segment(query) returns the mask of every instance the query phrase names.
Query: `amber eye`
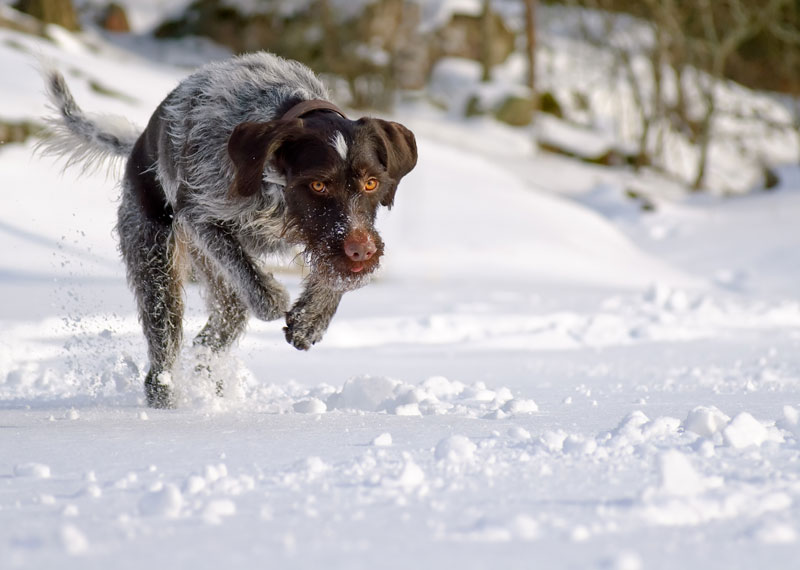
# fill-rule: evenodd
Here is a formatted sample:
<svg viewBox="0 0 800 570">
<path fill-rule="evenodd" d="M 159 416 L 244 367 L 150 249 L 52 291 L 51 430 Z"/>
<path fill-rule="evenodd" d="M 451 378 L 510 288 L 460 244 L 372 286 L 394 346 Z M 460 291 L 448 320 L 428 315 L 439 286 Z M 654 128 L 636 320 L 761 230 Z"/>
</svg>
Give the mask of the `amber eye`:
<svg viewBox="0 0 800 570">
<path fill-rule="evenodd" d="M 364 185 L 364 190 L 368 192 L 374 191 L 379 185 L 379 181 L 375 178 L 369 178 Z"/>
<path fill-rule="evenodd" d="M 310 187 L 314 192 L 319 193 L 324 193 L 326 190 L 326 184 L 320 181 L 314 181 L 310 183 Z"/>
</svg>

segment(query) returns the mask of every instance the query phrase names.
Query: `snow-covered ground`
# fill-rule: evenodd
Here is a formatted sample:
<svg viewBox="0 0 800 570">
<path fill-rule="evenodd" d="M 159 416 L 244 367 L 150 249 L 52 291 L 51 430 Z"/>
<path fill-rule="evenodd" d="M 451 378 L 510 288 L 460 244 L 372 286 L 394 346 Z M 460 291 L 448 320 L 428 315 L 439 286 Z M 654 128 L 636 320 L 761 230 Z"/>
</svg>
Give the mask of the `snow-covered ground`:
<svg viewBox="0 0 800 570">
<path fill-rule="evenodd" d="M 781 170 L 783 185 L 775 191 L 726 200 L 702 197 L 661 204 L 651 215 L 623 197 L 632 175 L 533 152 L 526 134 L 482 120 L 459 122 L 409 105 L 396 116 L 418 134 L 420 160 L 379 225 L 387 245 L 385 268 L 373 285 L 347 295 L 323 342 L 304 354 L 284 342 L 280 323 L 254 323 L 236 351 L 217 366 L 227 380 L 225 398 L 217 398 L 207 380 L 193 377 L 192 353 L 186 350 L 178 410 L 158 411 L 143 407 L 141 384 L 147 359 L 113 236 L 117 190 L 112 176 L 61 174 L 59 165 L 32 156 L 32 144 L 0 146 L 0 568 L 282 567 L 295 568 L 649 568 L 796 568 L 800 542 L 800 168 Z M 53 44 L 2 30 L 0 52 L 4 73 L 2 119 L 35 118 L 45 111 L 32 54 L 52 60 L 65 71 L 84 109 L 123 114 L 140 124 L 185 72 L 92 38 L 93 47 L 61 31 Z M 189 286 L 188 338 L 203 325 L 204 313 L 197 289 Z M 280 275 L 296 296 L 301 276 L 290 271 Z M 90 86 L 92 81 L 127 95 L 113 98 Z"/>
</svg>

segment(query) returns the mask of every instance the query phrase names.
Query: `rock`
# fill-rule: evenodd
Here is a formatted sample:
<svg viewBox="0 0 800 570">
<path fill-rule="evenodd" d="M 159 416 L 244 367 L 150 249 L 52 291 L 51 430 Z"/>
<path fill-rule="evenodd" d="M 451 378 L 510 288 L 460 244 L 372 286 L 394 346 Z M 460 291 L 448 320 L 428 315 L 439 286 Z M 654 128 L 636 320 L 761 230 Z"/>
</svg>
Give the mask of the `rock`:
<svg viewBox="0 0 800 570">
<path fill-rule="evenodd" d="M 505 98 L 497 109 L 494 114 L 496 119 L 513 126 L 524 126 L 528 125 L 532 122 L 534 114 L 535 106 L 532 98 L 518 95 L 510 95 Z"/>
<path fill-rule="evenodd" d="M 106 7 L 101 16 L 99 23 L 102 28 L 108 31 L 116 33 L 130 33 L 130 27 L 126 12 L 123 6 L 113 1 Z"/>
</svg>

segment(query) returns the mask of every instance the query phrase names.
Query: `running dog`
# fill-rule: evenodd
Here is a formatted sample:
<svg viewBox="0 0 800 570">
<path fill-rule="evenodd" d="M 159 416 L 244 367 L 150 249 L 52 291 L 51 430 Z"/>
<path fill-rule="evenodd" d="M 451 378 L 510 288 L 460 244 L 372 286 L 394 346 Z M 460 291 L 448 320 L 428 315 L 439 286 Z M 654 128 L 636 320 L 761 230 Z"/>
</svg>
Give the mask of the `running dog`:
<svg viewBox="0 0 800 570">
<path fill-rule="evenodd" d="M 306 350 L 321 339 L 344 293 L 363 286 L 378 266 L 385 247 L 373 224 L 379 206 L 392 207 L 399 181 L 417 165 L 415 136 L 401 124 L 374 118 L 349 119 L 330 101 L 325 87 L 310 69 L 299 63 L 261 52 L 206 65 L 184 80 L 160 103 L 143 132 L 119 118 L 86 115 L 76 104 L 60 72 L 45 71 L 48 94 L 58 116 L 50 120 L 53 135 L 43 141 L 44 152 L 65 157 L 68 164 L 96 165 L 114 157 L 126 159 L 117 227 L 121 251 L 147 343 L 150 366 L 144 382 L 147 404 L 158 409 L 175 406 L 171 377 L 182 342 L 183 282 L 191 269 L 206 286 L 210 318 L 193 342 L 217 353 L 224 351 L 243 333 L 250 313 L 264 321 L 286 319 L 285 338 L 296 349 Z M 258 260 L 266 254 L 289 251 L 294 245 L 302 248 L 311 269 L 293 306 L 286 289 L 261 267 Z"/>
</svg>

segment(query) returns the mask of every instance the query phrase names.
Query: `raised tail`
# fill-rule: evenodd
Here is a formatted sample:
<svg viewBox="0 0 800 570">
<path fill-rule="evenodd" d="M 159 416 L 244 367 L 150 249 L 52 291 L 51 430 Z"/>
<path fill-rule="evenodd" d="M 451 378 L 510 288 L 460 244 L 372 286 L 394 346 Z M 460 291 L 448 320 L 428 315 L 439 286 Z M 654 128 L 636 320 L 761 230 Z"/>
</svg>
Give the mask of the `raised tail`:
<svg viewBox="0 0 800 570">
<path fill-rule="evenodd" d="M 107 115 L 87 115 L 78 106 L 71 93 L 62 74 L 54 69 L 44 69 L 43 74 L 50 102 L 57 115 L 46 118 L 48 127 L 46 136 L 37 144 L 37 149 L 44 155 L 54 156 L 65 159 L 67 168 L 80 163 L 84 172 L 96 170 L 104 165 L 108 165 L 130 154 L 141 130 L 123 117 Z"/>
</svg>

